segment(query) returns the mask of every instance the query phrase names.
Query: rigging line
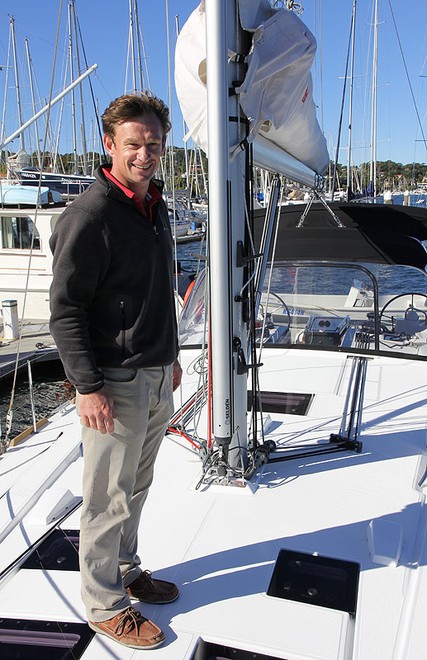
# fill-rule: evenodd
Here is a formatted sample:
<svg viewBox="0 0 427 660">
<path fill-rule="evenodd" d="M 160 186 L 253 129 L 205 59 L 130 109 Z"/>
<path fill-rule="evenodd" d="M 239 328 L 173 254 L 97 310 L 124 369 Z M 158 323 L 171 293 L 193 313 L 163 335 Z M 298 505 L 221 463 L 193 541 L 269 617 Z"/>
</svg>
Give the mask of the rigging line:
<svg viewBox="0 0 427 660">
<path fill-rule="evenodd" d="M 208 407 L 211 405 L 209 387 L 209 365 L 210 359 L 209 354 L 210 350 L 209 346 L 210 338 L 208 335 L 209 327 L 209 320 L 208 316 L 209 304 L 209 269 L 207 269 L 204 285 L 204 322 L 202 347 L 201 356 L 202 363 L 207 360 L 207 365 L 200 370 L 197 391 L 202 390 L 202 397 L 200 405 L 198 409 L 195 407 L 193 419 L 194 421 L 194 432 L 197 438 L 200 438 L 198 427 L 201 422 L 202 409 L 206 403 Z M 207 439 L 209 442 L 209 437 Z"/>
<path fill-rule="evenodd" d="M 184 429 L 192 418 L 194 427 L 193 433 L 201 442 L 198 427 L 201 419 L 202 409 L 208 401 L 207 382 L 207 373 L 208 369 L 205 365 L 207 357 L 208 346 L 207 333 L 208 316 L 207 312 L 208 304 L 208 271 L 207 270 L 204 285 L 203 299 L 205 307 L 204 317 L 203 338 L 201 344 L 201 353 L 199 357 L 191 363 L 187 369 L 187 374 L 192 365 L 194 370 L 199 376 L 195 392 L 185 403 L 182 399 L 182 386 L 180 389 L 180 398 L 181 404 L 179 408 L 172 417 L 170 421 L 170 425 L 181 424 Z"/>
<path fill-rule="evenodd" d="M 138 2 L 139 1 L 135 0 L 136 31 L 137 40 L 138 44 L 138 56 L 140 63 L 141 73 L 143 73 L 143 68 L 142 63 L 143 61 L 145 65 L 145 73 L 147 81 L 147 89 L 152 89 L 149 75 L 148 62 L 148 58 L 146 53 L 145 44 L 143 37 L 142 28 L 142 23 L 140 22 L 139 15 Z M 141 60 L 141 54 L 142 55 L 142 62 Z"/>
<path fill-rule="evenodd" d="M 339 154 L 343 117 L 347 83 L 351 49 L 352 35 L 354 28 L 354 12 L 352 12 L 349 35 L 347 52 L 345 72 L 343 85 L 341 105 L 339 121 L 337 141 L 333 172 L 332 187 L 332 201 L 334 198 L 337 169 Z"/>
<path fill-rule="evenodd" d="M 0 444 L 0 454 L 7 450 L 10 443 L 9 438 L 12 426 L 13 405 L 15 393 L 22 336 L 23 321 L 27 298 L 31 264 L 32 261 L 35 231 L 34 231 L 31 238 L 31 242 L 28 266 L 26 278 L 23 306 L 19 331 L 17 348 L 10 400 L 7 416 L 10 421 L 6 426 L 6 432 L 4 440 Z M 46 124 L 43 143 L 43 153 L 46 149 L 48 134 L 48 128 L 53 95 L 56 61 L 57 58 L 59 39 L 63 0 L 60 0 L 57 27 L 54 55 L 48 105 Z M 41 192 L 42 174 L 41 169 L 38 184 L 38 192 L 39 198 Z M 38 205 L 35 210 L 34 221 L 34 229 L 36 229 L 38 212 Z"/>
<path fill-rule="evenodd" d="M 245 200 L 245 208 L 244 206 L 245 214 L 245 220 L 247 232 L 248 237 L 252 254 L 254 259 L 260 259 L 255 254 L 255 248 L 254 244 L 253 237 L 250 225 L 248 205 L 247 204 L 247 200 Z M 255 274 L 254 270 L 251 275 L 246 282 L 243 283 L 239 294 L 242 298 L 245 289 L 249 287 L 250 283 L 254 280 Z"/>
<path fill-rule="evenodd" d="M 415 110 L 420 130 L 423 140 L 424 144 L 427 150 L 427 144 L 426 137 L 424 133 L 422 123 L 414 93 L 408 69 L 403 51 L 402 45 L 395 18 L 391 2 L 391 0 L 389 0 L 389 5 L 392 18 L 400 51 L 409 87 Z"/>
<path fill-rule="evenodd" d="M 7 91 L 9 87 L 10 54 L 11 46 L 11 36 L 9 31 L 8 47 L 7 52 L 5 83 L 4 88 L 4 93 L 3 104 L 1 125 L 0 138 L 3 142 L 6 137 L 6 124 L 5 126 L 6 119 L 5 119 L 7 104 Z M 5 151 L 5 160 L 7 155 Z"/>
<path fill-rule="evenodd" d="M 100 138 L 100 143 L 102 150 L 103 156 L 106 157 L 106 154 L 102 138 L 102 132 L 97 104 L 95 98 L 92 81 L 89 75 L 88 82 L 95 116 L 95 120 L 97 125 L 99 138 Z M 89 67 L 88 60 L 86 54 L 79 18 L 76 13 L 75 17 L 78 34 L 80 39 L 80 43 L 85 64 L 87 70 Z M 96 147 L 93 145 L 93 149 Z M 81 73 L 79 70 L 79 75 Z"/>
<path fill-rule="evenodd" d="M 256 354 L 256 304 L 255 277 L 256 269 L 254 260 L 248 262 L 247 267 L 248 285 L 248 307 L 250 311 L 247 321 L 248 325 L 248 346 L 247 351 L 253 365 L 257 365 Z M 251 177 L 245 177 L 248 185 L 245 197 L 245 209 L 246 215 L 248 204 L 250 209 L 250 220 L 247 216 L 247 236 L 251 243 L 252 254 L 255 255 L 253 239 L 254 221 L 254 206 L 253 202 L 254 198 L 254 175 L 253 152 L 253 146 L 252 144 L 246 155 L 246 165 L 247 171 L 251 173 Z M 248 391 L 250 391 L 252 396 L 252 401 L 256 399 L 258 368 L 250 369 L 250 388 L 247 386 Z M 254 406 L 250 415 L 250 422 L 249 426 L 252 427 L 252 437 L 253 435 L 252 447 L 255 447 L 257 435 L 257 425 L 256 410 Z"/>
<path fill-rule="evenodd" d="M 263 348 L 263 339 L 266 325 L 267 317 L 267 310 L 271 293 L 271 285 L 273 274 L 274 262 L 276 251 L 278 236 L 278 231 L 280 222 L 276 221 L 275 231 L 272 249 L 272 256 L 270 266 L 269 278 L 268 282 L 266 299 L 265 306 L 265 313 L 263 316 L 263 321 L 260 340 L 259 361 L 261 361 L 262 352 Z M 280 209 L 282 206 L 283 198 L 285 186 L 282 186 L 280 192 L 280 199 L 278 203 Z M 261 289 L 262 283 L 259 283 Z"/>
</svg>

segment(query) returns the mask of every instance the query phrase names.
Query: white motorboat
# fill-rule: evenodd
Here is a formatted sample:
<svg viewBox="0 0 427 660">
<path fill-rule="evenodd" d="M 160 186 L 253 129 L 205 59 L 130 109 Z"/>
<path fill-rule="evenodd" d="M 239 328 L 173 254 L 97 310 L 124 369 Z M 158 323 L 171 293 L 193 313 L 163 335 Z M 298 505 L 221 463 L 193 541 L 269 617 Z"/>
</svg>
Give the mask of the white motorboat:
<svg viewBox="0 0 427 660">
<path fill-rule="evenodd" d="M 52 256 L 49 246 L 49 241 L 55 222 L 64 209 L 64 203 L 60 194 L 44 187 L 38 188 L 30 186 L 11 185 L 7 186 L 1 185 L 0 192 L 3 202 L 0 206 L 0 301 L 9 300 L 17 300 L 18 317 L 28 319 L 49 320 L 49 290 L 52 279 Z"/>
<path fill-rule="evenodd" d="M 183 386 L 176 394 L 176 411 L 160 451 L 153 484 L 143 514 L 139 542 L 144 567 L 179 584 L 180 598 L 167 606 L 135 605 L 165 630 L 166 642 L 149 654 L 163 660 L 421 660 L 427 647 L 425 620 L 427 589 L 426 497 L 427 345 L 426 266 L 427 212 L 421 208 L 343 204 L 278 207 L 280 177 L 276 177 L 267 211 L 245 208 L 245 121 L 235 122 L 238 96 L 229 93 L 231 81 L 242 80 L 243 57 L 227 59 L 238 43 L 248 53 L 250 38 L 235 22 L 237 6 L 225 17 L 226 2 L 208 0 L 207 13 L 209 132 L 215 146 L 209 149 L 209 204 L 207 276 L 197 279 L 181 318 Z M 3 441 L 0 463 L 0 646 L 2 658 L 137 658 L 137 652 L 90 631 L 79 595 L 78 549 L 82 459 L 78 418 L 73 404 L 66 404 L 41 431 L 16 443 Z M 291 169 L 296 180 L 316 190 L 320 174 L 268 145 L 264 135 L 257 155 L 279 175 Z M 266 7 L 265 2 L 240 1 L 240 17 L 262 17 Z"/>
</svg>

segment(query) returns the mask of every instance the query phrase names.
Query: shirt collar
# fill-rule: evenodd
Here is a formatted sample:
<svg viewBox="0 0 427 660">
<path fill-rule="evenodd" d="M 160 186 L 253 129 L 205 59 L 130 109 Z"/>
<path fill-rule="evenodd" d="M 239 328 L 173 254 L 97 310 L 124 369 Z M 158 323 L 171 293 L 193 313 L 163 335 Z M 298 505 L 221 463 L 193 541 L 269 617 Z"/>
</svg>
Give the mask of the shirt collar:
<svg viewBox="0 0 427 660">
<path fill-rule="evenodd" d="M 162 197 L 161 193 L 157 186 L 151 180 L 149 183 L 149 187 L 144 201 L 136 195 L 137 194 L 119 181 L 111 172 L 111 166 L 104 166 L 102 170 L 106 178 L 110 180 L 115 185 L 130 199 L 131 199 L 138 209 L 146 216 L 145 207 L 147 207 L 151 214 L 151 209 L 155 203 L 159 201 Z M 145 206 L 143 205 L 145 200 Z"/>
</svg>

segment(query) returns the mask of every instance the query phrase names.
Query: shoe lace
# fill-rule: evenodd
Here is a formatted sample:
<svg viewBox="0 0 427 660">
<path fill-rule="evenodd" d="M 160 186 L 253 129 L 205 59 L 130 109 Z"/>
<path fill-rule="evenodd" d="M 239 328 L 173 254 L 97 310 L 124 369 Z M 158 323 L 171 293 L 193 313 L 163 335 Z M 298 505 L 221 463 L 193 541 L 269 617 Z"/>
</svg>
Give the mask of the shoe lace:
<svg viewBox="0 0 427 660">
<path fill-rule="evenodd" d="M 138 611 L 131 607 L 121 613 L 118 617 L 118 621 L 117 625 L 115 629 L 115 634 L 119 636 L 125 633 L 129 633 L 134 629 L 138 632 L 140 627 L 147 619 Z"/>
<path fill-rule="evenodd" d="M 151 589 L 156 589 L 156 587 L 151 571 L 147 570 L 146 570 L 141 573 L 142 580 L 143 579 Z"/>
</svg>

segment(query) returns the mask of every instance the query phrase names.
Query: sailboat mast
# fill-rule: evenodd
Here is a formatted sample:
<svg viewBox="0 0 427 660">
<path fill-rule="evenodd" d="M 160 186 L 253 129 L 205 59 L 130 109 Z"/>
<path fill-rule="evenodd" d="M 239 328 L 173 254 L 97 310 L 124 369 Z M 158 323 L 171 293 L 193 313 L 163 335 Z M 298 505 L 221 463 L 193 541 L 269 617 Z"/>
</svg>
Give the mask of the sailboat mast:
<svg viewBox="0 0 427 660">
<path fill-rule="evenodd" d="M 83 94 L 83 89 L 81 84 L 78 88 L 79 92 L 80 104 L 81 128 L 82 151 L 83 163 L 83 174 L 88 175 L 88 161 L 87 152 L 86 135 L 85 114 Z M 74 0 L 70 0 L 72 16 L 72 23 L 75 39 L 75 52 L 78 74 L 79 76 L 82 71 L 81 67 L 79 42 L 78 25 L 75 4 Z M 76 173 L 78 173 L 79 168 L 78 168 L 76 160 Z"/>
<path fill-rule="evenodd" d="M 355 45 L 355 33 L 356 11 L 357 0 L 353 0 L 351 31 L 351 54 L 350 77 L 349 109 L 348 140 L 348 149 L 347 172 L 347 201 L 350 201 L 352 194 L 351 158 L 352 130 L 353 99 L 354 81 L 354 67 Z"/>
<path fill-rule="evenodd" d="M 71 91 L 71 121 L 73 145 L 74 169 L 74 173 L 78 174 L 77 149 L 76 115 L 75 104 L 75 94 L 74 87 Z M 72 33 L 71 2 L 69 2 L 68 7 L 68 52 L 69 58 L 70 80 L 74 80 L 74 65 L 73 54 Z"/>
<path fill-rule="evenodd" d="M 233 467 L 245 464 L 247 441 L 247 378 L 245 357 L 247 353 L 247 325 L 243 318 L 242 292 L 244 268 L 238 264 L 239 244 L 243 246 L 245 221 L 245 188 L 244 175 L 245 153 L 241 152 L 230 160 L 230 146 L 241 142 L 242 134 L 237 97 L 227 92 L 239 78 L 235 63 L 228 63 L 228 51 L 242 53 L 238 31 L 236 3 L 225 0 L 211 0 L 206 5 L 207 33 L 208 140 L 209 150 L 209 218 L 208 222 L 210 253 L 209 268 L 209 312 L 213 391 L 212 396 L 213 434 L 225 460 Z"/>
<path fill-rule="evenodd" d="M 371 148 L 370 171 L 370 177 L 373 188 L 373 199 L 375 203 L 377 192 L 376 174 L 377 152 L 377 80 L 378 58 L 378 0 L 375 0 L 374 5 L 374 31 L 373 54 L 372 90 L 371 121 L 372 121 L 371 130 Z"/>
<path fill-rule="evenodd" d="M 25 45 L 27 61 L 27 65 L 29 78 L 30 89 L 32 104 L 32 109 L 34 115 L 36 112 L 36 106 L 34 89 L 33 80 L 32 62 L 29 49 L 29 42 L 28 38 L 25 38 Z M 38 168 L 42 169 L 42 161 L 40 147 L 40 141 L 38 127 L 36 121 L 35 126 L 36 147 Z"/>
<path fill-rule="evenodd" d="M 16 41 L 15 30 L 15 23 L 14 18 L 12 15 L 10 18 L 10 28 L 12 44 L 12 48 L 14 65 L 15 83 L 16 93 L 17 107 L 19 123 L 22 125 L 23 122 L 22 115 L 21 101 L 20 92 L 19 75 L 17 59 Z M 20 148 L 25 151 L 25 144 L 24 135 L 22 132 L 20 135 Z"/>
<path fill-rule="evenodd" d="M 142 35 L 140 29 L 138 7 L 137 0 L 129 0 L 129 20 L 128 47 L 126 71 L 125 82 L 125 93 L 131 93 L 136 94 L 144 90 L 144 88 L 150 89 L 150 83 L 148 75 L 148 70 L 145 71 L 146 81 L 144 84 L 144 69 L 145 53 Z M 128 82 L 129 68 L 131 77 L 131 88 Z"/>
</svg>

